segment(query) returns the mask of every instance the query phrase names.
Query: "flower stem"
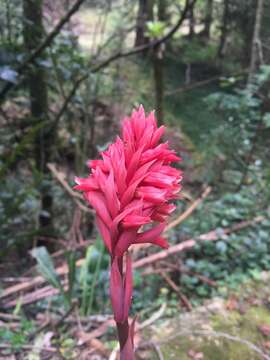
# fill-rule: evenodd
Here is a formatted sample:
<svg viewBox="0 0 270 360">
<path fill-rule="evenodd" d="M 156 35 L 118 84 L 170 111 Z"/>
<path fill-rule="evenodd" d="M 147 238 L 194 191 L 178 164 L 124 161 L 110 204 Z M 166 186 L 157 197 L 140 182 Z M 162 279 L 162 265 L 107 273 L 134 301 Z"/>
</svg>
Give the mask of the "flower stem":
<svg viewBox="0 0 270 360">
<path fill-rule="evenodd" d="M 128 338 L 129 331 L 129 327 L 128 320 L 126 320 L 122 323 L 116 323 L 117 326 L 118 336 L 120 346 L 120 350 L 122 350 L 124 347 Z"/>
<path fill-rule="evenodd" d="M 132 360 L 134 359 L 133 352 L 133 346 L 131 345 L 133 341 L 134 340 L 130 338 L 130 330 L 129 326 L 128 319 L 127 319 L 122 322 L 116 322 L 117 329 L 120 348 L 120 360 Z M 124 276 L 123 271 L 123 257 L 120 257 L 118 261 L 119 271 L 123 279 Z"/>
</svg>

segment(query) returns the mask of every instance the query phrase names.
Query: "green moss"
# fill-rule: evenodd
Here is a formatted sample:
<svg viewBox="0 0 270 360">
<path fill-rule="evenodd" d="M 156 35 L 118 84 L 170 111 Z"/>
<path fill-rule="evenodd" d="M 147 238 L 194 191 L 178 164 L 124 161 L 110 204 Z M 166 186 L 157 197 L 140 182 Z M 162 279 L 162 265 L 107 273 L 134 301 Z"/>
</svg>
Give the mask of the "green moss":
<svg viewBox="0 0 270 360">
<path fill-rule="evenodd" d="M 262 357 L 252 348 L 252 344 L 263 350 L 264 344 L 267 340 L 257 328 L 261 325 L 270 325 L 270 312 L 264 305 L 256 306 L 250 306 L 243 304 L 246 308 L 245 312 L 241 313 L 237 311 L 227 311 L 221 301 L 218 301 L 213 314 L 212 310 L 202 309 L 175 320 L 170 321 L 156 332 L 157 341 L 161 341 L 161 350 L 165 360 L 172 360 L 177 359 L 186 360 L 190 359 L 188 352 L 192 351 L 196 353 L 203 353 L 203 359 L 212 360 L 258 360 Z M 233 337 L 235 339 L 227 339 L 226 335 Z M 155 354 L 148 358 L 155 359 Z M 165 337 L 168 337 L 168 341 L 164 342 Z M 246 340 L 250 344 L 245 344 Z"/>
<path fill-rule="evenodd" d="M 162 348 L 162 352 L 165 360 L 180 360 L 190 360 L 189 351 L 192 351 L 196 353 L 201 353 L 204 355 L 204 359 L 211 360 L 259 360 L 260 356 L 255 353 L 251 350 L 246 347 L 245 345 L 218 338 L 204 338 L 199 337 L 191 339 L 176 339 L 174 342 L 167 345 Z"/>
</svg>

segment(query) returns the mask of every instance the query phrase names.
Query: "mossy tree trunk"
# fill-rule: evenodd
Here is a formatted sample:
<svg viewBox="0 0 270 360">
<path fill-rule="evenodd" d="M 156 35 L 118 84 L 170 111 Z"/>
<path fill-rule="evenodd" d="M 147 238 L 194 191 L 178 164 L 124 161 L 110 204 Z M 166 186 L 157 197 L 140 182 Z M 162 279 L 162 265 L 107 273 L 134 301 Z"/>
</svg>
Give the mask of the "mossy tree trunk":
<svg viewBox="0 0 270 360">
<path fill-rule="evenodd" d="M 258 69 L 259 65 L 263 62 L 262 55 L 262 49 L 260 37 L 262 18 L 264 2 L 264 0 L 257 0 L 257 4 L 255 21 L 253 35 L 251 51 L 250 62 L 250 66 L 248 79 L 248 83 L 251 83 L 255 74 Z"/>
<path fill-rule="evenodd" d="M 149 21 L 153 20 L 153 12 L 154 0 L 139 0 L 138 7 L 137 23 L 136 28 L 136 30 L 135 47 L 147 44 L 150 40 L 148 36 L 146 34 L 146 25 L 147 21 Z"/>
<path fill-rule="evenodd" d="M 205 14 L 204 27 L 203 34 L 205 37 L 205 38 L 209 40 L 210 39 L 211 27 L 213 19 L 213 0 L 207 0 L 206 3 Z"/>
<path fill-rule="evenodd" d="M 164 120 L 163 118 L 164 114 L 163 104 L 164 102 L 164 57 L 165 45 L 161 44 L 154 49 L 153 56 L 153 69 L 154 77 L 155 99 L 155 105 L 157 121 L 159 126 L 163 124 Z M 165 22 L 167 19 L 167 0 L 158 0 L 157 4 L 158 6 L 158 11 L 157 13 L 158 17 L 158 21 Z"/>
<path fill-rule="evenodd" d="M 39 216 L 39 225 L 41 233 L 45 236 L 51 230 L 52 224 L 52 197 L 50 194 L 50 190 L 47 184 L 48 180 L 49 172 L 47 168 L 47 164 L 51 158 L 51 152 L 53 137 L 47 123 L 37 132 L 34 145 L 34 156 L 36 168 L 42 176 L 42 184 L 40 188 L 41 208 Z M 32 120 L 34 125 L 45 123 L 48 119 L 48 91 L 46 79 L 46 72 L 44 67 L 41 62 L 39 57 L 29 69 L 27 75 L 27 84 L 29 91 L 31 114 Z M 28 55 L 38 47 L 44 35 L 44 30 L 42 22 L 42 0 L 23 0 L 24 26 L 23 32 L 25 49 Z"/>
<path fill-rule="evenodd" d="M 189 13 L 189 17 L 188 15 L 189 21 L 189 37 L 191 40 L 194 36 L 195 32 L 195 20 L 194 7 L 194 3 L 191 7 L 190 5 Z M 191 3 L 191 0 L 188 1 Z"/>
<path fill-rule="evenodd" d="M 223 58 L 225 54 L 225 46 L 227 38 L 228 33 L 229 15 L 229 9 L 230 3 L 229 5 L 229 0 L 224 0 L 223 5 L 223 12 L 221 28 L 220 42 L 219 43 L 218 56 L 221 58 Z"/>
</svg>

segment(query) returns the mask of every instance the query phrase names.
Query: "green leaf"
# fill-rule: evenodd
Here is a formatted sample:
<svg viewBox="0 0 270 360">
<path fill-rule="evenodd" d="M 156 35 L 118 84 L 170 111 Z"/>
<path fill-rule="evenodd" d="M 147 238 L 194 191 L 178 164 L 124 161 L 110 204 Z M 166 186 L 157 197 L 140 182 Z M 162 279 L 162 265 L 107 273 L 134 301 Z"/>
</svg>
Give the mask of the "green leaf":
<svg viewBox="0 0 270 360">
<path fill-rule="evenodd" d="M 146 35 L 150 37 L 151 38 L 157 38 L 162 36 L 164 32 L 166 26 L 164 22 L 158 21 L 151 21 L 147 22 L 147 30 Z"/>
<path fill-rule="evenodd" d="M 67 254 L 68 270 L 68 285 L 69 283 L 68 294 L 69 300 L 71 303 L 74 288 L 76 277 L 76 258 L 75 253 L 76 252 L 72 251 Z"/>
<path fill-rule="evenodd" d="M 94 250 L 94 245 L 93 247 L 92 245 L 87 248 L 86 255 L 85 259 L 82 265 L 80 273 L 80 282 L 82 289 L 82 304 L 81 309 L 82 307 L 82 313 L 85 315 L 87 313 L 87 309 L 89 301 L 89 294 L 90 290 L 89 277 L 90 279 L 89 269 L 92 257 L 92 254 Z"/>
<path fill-rule="evenodd" d="M 264 114 L 263 119 L 264 125 L 267 127 L 265 128 L 269 128 L 270 126 L 270 113 L 266 113 L 267 114 Z"/>
<path fill-rule="evenodd" d="M 217 250 L 221 252 L 221 253 L 225 253 L 227 249 L 227 245 L 226 243 L 222 241 L 218 241 L 216 244 L 216 246 Z"/>
<path fill-rule="evenodd" d="M 59 277 L 55 270 L 52 260 L 50 255 L 45 247 L 36 247 L 38 248 L 34 248 L 31 252 L 31 254 L 37 261 L 38 265 L 38 269 L 40 273 L 53 287 L 58 289 L 62 292 L 64 291 Z"/>
<path fill-rule="evenodd" d="M 20 314 L 21 310 L 22 304 L 21 298 L 19 298 L 16 304 L 16 306 L 13 312 L 13 315 L 17 315 Z"/>
</svg>

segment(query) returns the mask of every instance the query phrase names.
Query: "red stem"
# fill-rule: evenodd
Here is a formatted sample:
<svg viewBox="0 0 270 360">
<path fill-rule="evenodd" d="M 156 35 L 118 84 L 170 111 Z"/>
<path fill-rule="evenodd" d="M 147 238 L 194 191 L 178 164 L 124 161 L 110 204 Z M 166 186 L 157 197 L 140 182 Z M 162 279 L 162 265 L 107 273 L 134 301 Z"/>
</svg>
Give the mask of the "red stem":
<svg viewBox="0 0 270 360">
<path fill-rule="evenodd" d="M 129 331 L 129 327 L 128 320 L 126 320 L 122 323 L 116 323 L 117 326 L 118 336 L 120 347 L 120 352 L 124 347 L 128 338 Z"/>
<path fill-rule="evenodd" d="M 133 350 L 128 346 L 127 345 L 125 351 L 124 350 L 126 344 L 129 340 L 134 341 L 130 339 L 129 338 L 129 332 L 130 332 L 128 320 L 127 318 L 125 321 L 121 323 L 117 322 L 116 323 L 120 348 L 120 360 L 133 360 L 134 358 Z M 122 281 L 124 282 L 123 275 L 123 257 L 120 257 L 118 260 L 119 271 L 122 277 Z M 127 346 L 129 349 L 130 350 L 127 350 Z"/>
</svg>

